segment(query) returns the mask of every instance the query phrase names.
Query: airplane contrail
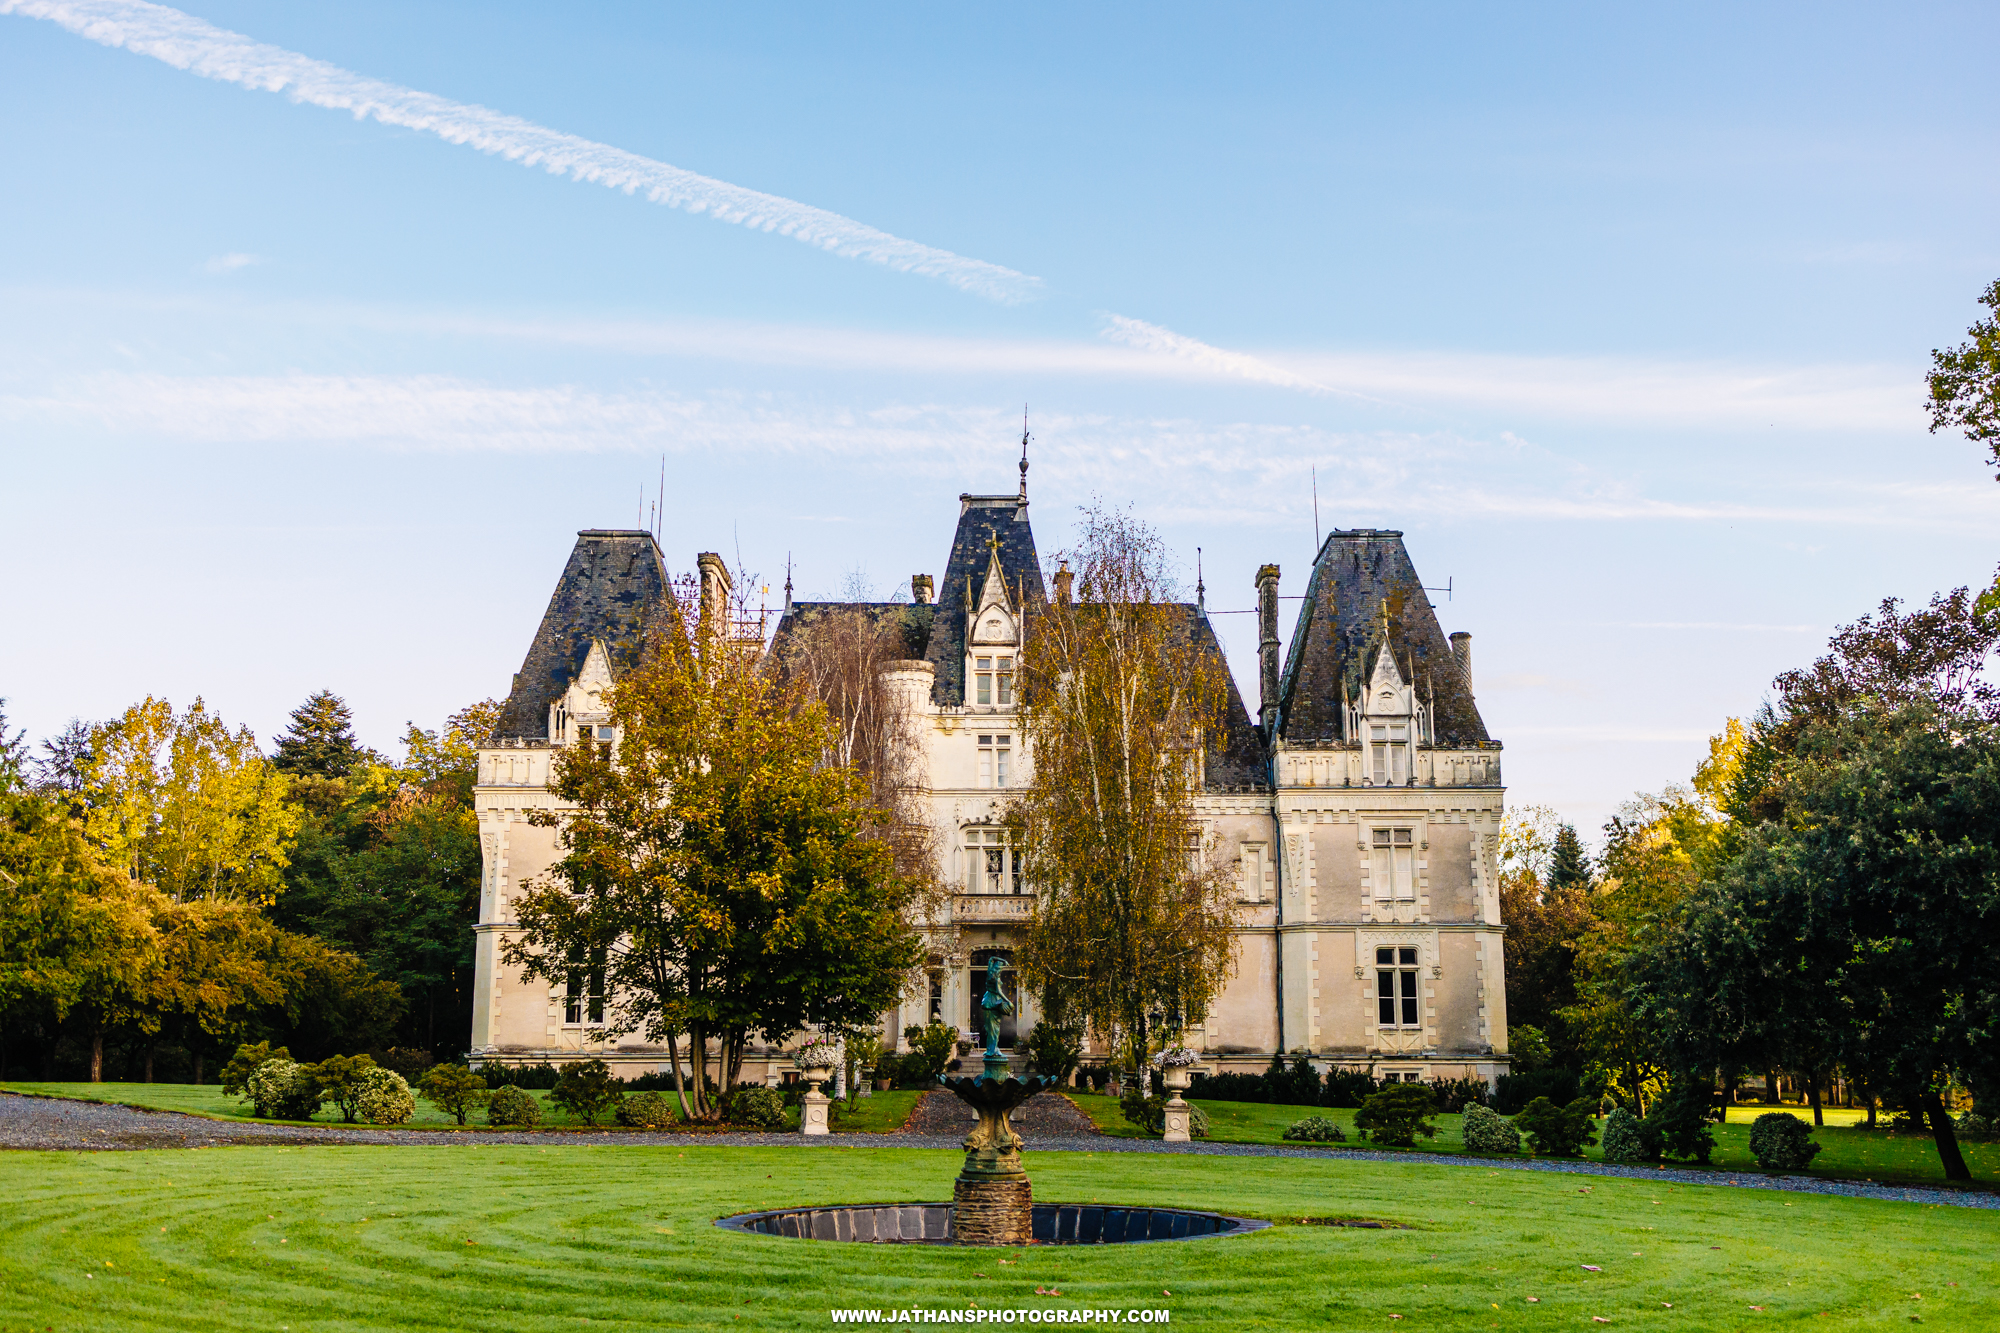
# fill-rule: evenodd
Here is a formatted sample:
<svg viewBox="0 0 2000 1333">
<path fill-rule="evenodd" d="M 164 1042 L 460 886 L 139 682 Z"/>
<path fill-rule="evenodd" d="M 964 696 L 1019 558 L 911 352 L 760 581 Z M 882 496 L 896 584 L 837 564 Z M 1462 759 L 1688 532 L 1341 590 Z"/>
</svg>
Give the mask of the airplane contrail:
<svg viewBox="0 0 2000 1333">
<path fill-rule="evenodd" d="M 135 0 L 0 0 L 0 13 L 47 20 L 97 43 L 146 55 L 197 75 L 259 91 L 283 92 L 293 100 L 424 132 L 520 163 L 644 197 L 653 202 L 791 238 L 835 254 L 933 278 L 1006 305 L 1032 300 L 1043 287 L 1040 278 L 891 235 L 841 215 L 785 198 L 745 188 L 485 108 L 386 83 L 222 29 L 175 9 Z"/>
</svg>

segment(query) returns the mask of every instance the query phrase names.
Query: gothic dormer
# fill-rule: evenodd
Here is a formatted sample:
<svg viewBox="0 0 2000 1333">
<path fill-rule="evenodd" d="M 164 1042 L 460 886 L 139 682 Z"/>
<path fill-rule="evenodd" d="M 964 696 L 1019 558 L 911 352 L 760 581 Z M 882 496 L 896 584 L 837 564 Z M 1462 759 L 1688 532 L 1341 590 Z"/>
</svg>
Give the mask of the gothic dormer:
<svg viewBox="0 0 2000 1333">
<path fill-rule="evenodd" d="M 563 694 L 551 707 L 548 733 L 552 744 L 562 745 L 579 738 L 607 738 L 610 732 L 611 712 L 604 695 L 613 682 L 609 654 L 602 639 L 593 639 L 582 667 Z"/>
<path fill-rule="evenodd" d="M 1020 641 L 1018 617 L 1008 590 L 1006 575 L 1001 565 L 997 540 L 989 543 L 989 561 L 974 613 L 968 618 L 968 644 L 973 648 L 1018 648 Z"/>
</svg>

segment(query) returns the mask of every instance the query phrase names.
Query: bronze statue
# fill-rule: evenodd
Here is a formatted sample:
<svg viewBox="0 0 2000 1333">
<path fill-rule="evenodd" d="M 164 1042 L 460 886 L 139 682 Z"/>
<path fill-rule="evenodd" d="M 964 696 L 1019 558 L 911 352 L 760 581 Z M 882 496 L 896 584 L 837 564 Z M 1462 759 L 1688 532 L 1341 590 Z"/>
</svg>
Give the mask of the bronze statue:
<svg viewBox="0 0 2000 1333">
<path fill-rule="evenodd" d="M 1001 979 L 1004 961 L 1000 956 L 992 956 L 988 961 L 986 990 L 981 1000 L 981 1025 L 987 1041 L 983 1059 L 991 1061 L 1001 1058 L 998 1046 L 1001 1019 L 1014 1013 L 1014 1006 L 1002 994 Z"/>
</svg>

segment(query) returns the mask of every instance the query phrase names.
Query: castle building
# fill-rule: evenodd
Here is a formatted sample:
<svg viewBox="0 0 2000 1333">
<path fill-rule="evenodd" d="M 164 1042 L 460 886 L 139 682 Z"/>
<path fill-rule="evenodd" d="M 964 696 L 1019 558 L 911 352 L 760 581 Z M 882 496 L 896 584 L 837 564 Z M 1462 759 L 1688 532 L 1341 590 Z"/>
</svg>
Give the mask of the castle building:
<svg viewBox="0 0 2000 1333">
<path fill-rule="evenodd" d="M 1254 574 L 1259 630 L 1259 715 L 1253 720 L 1232 681 L 1223 733 L 1210 739 L 1196 809 L 1206 837 L 1233 868 L 1240 897 L 1237 966 L 1216 1005 L 1186 1037 L 1212 1069 L 1260 1071 L 1277 1052 L 1403 1079 L 1494 1078 L 1509 1064 L 1495 848 L 1503 809 L 1499 742 L 1489 738 L 1473 698 L 1469 635 L 1445 637 L 1398 531 L 1335 530 L 1318 549 L 1287 646 L 1279 640 L 1280 568 L 1267 564 Z M 822 615 L 861 612 L 900 630 L 904 655 L 883 673 L 910 718 L 942 872 L 952 884 L 948 928 L 934 932 L 928 988 L 882 1018 L 886 1038 L 936 1017 L 973 1036 L 973 1010 L 989 958 L 1010 959 L 1034 907 L 1003 826 L 1009 795 L 1032 771 L 1013 688 L 1017 661 L 1048 594 L 1030 523 L 1024 464 L 1017 495 L 964 495 L 942 578 L 914 575 L 908 603 L 786 602 L 770 646 L 777 653 Z M 662 553 L 646 531 L 584 531 L 571 555 L 480 764 L 476 798 L 485 862 L 472 1045 L 475 1055 L 526 1060 L 602 1057 L 629 1074 L 665 1068 L 666 1051 L 635 1036 L 605 1041 L 601 984 L 584 974 L 564 987 L 526 983 L 497 960 L 512 894 L 558 859 L 554 830 L 528 823 L 529 813 L 555 807 L 546 785 L 551 754 L 581 738 L 614 738 L 602 695 L 645 613 L 668 588 Z M 729 576 L 717 556 L 699 558 L 704 607 L 722 606 Z M 743 1077 L 776 1082 L 792 1065 L 781 1052 L 751 1050 Z M 1017 1014 L 1001 1033 L 1006 1044 L 1033 1027 L 1036 1005 L 1006 971 Z M 1201 598 L 1177 608 L 1205 650 L 1222 654 Z"/>
</svg>

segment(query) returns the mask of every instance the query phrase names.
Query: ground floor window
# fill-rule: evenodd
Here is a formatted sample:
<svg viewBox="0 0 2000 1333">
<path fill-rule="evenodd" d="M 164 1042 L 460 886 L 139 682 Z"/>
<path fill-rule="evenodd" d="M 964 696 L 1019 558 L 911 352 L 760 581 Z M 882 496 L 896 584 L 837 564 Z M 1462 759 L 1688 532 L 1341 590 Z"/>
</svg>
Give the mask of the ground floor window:
<svg viewBox="0 0 2000 1333">
<path fill-rule="evenodd" d="M 1376 949 L 1378 1022 L 1384 1028 L 1415 1028 L 1421 1026 L 1418 987 L 1418 950 L 1413 947 L 1385 947 Z"/>
</svg>

